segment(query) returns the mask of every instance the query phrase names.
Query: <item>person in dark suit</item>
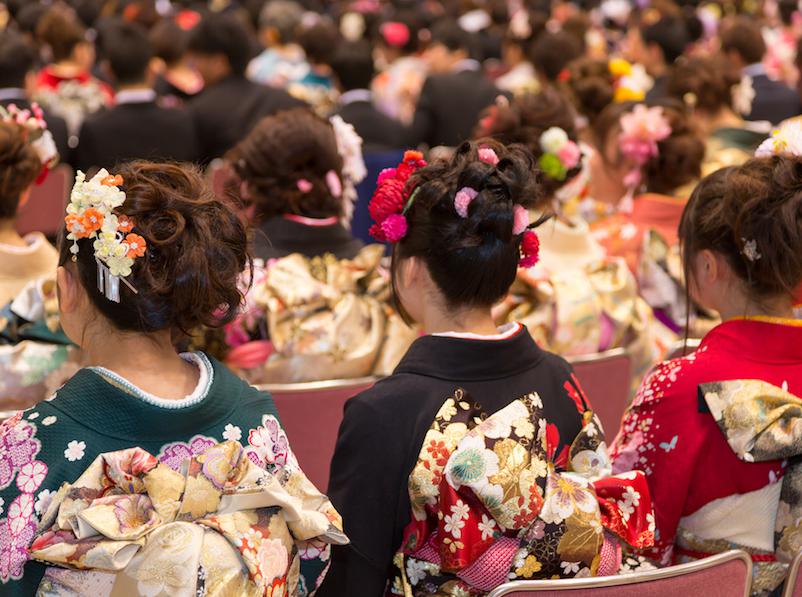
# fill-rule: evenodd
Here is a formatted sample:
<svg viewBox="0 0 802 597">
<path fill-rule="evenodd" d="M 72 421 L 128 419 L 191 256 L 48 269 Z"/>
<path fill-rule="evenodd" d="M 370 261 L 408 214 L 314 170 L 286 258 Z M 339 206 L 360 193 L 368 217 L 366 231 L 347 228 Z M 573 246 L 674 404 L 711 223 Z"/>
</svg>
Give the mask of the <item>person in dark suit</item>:
<svg viewBox="0 0 802 597">
<path fill-rule="evenodd" d="M 630 30 L 626 40 L 626 54 L 628 59 L 635 63 L 643 65 L 647 72 L 654 80 L 654 85 L 648 92 L 646 97 L 647 101 L 657 101 L 668 97 L 667 89 L 668 71 L 672 64 L 684 53 L 691 42 L 691 37 L 685 21 L 680 16 L 665 16 L 654 23 Z"/>
<path fill-rule="evenodd" d="M 379 111 L 374 105 L 370 87 L 375 71 L 370 44 L 366 41 L 342 44 L 331 61 L 332 69 L 335 73 L 340 93 L 339 106 L 334 113 L 353 126 L 358 135 L 363 139 L 363 148 L 365 152 L 375 152 L 398 149 L 404 146 L 406 138 L 406 129 L 402 124 Z"/>
<path fill-rule="evenodd" d="M 73 161 L 75 168 L 86 171 L 93 167 L 111 168 L 118 162 L 135 159 L 193 161 L 197 158 L 197 144 L 193 121 L 189 114 L 181 110 L 160 107 L 156 102 L 156 94 L 153 88 L 154 77 L 149 66 L 154 53 L 145 30 L 137 24 L 120 22 L 109 25 L 103 32 L 104 67 L 117 87 L 114 106 L 108 110 L 91 115 L 84 121 L 79 136 L 79 144 L 74 153 Z"/>
<path fill-rule="evenodd" d="M 21 109 L 31 109 L 30 92 L 35 86 L 36 72 L 35 52 L 20 35 L 7 29 L 0 34 L 0 105 L 6 107 L 10 104 L 14 104 Z M 44 117 L 56 145 L 62 161 L 66 161 L 69 156 L 68 134 L 66 122 L 60 117 L 45 112 Z"/>
<path fill-rule="evenodd" d="M 222 155 L 240 140 L 264 117 L 294 107 L 305 106 L 303 102 L 290 96 L 286 91 L 257 84 L 247 80 L 244 74 L 252 54 L 251 41 L 245 28 L 233 15 L 212 13 L 205 16 L 192 32 L 188 49 L 190 62 L 197 68 L 204 80 L 205 90 L 188 106 L 196 124 L 202 162 L 206 163 Z"/>
<path fill-rule="evenodd" d="M 759 24 L 748 17 L 738 17 L 725 26 L 721 33 L 721 50 L 730 62 L 742 72 L 742 94 L 748 95 L 740 101 L 736 101 L 737 106 L 748 121 L 768 121 L 775 124 L 802 113 L 802 103 L 796 91 L 782 82 L 769 77 L 762 62 L 766 51 L 766 45 Z M 750 107 L 747 99 L 752 95 Z M 752 94 L 748 89 L 751 83 Z"/>
<path fill-rule="evenodd" d="M 470 58 L 471 36 L 452 20 L 444 20 L 432 27 L 432 41 L 426 55 L 432 73 L 427 78 L 421 91 L 409 137 L 410 144 L 424 143 L 432 147 L 440 145 L 455 146 L 470 137 L 473 128 L 482 110 L 493 104 L 500 92 L 483 74 L 479 62 Z"/>
</svg>

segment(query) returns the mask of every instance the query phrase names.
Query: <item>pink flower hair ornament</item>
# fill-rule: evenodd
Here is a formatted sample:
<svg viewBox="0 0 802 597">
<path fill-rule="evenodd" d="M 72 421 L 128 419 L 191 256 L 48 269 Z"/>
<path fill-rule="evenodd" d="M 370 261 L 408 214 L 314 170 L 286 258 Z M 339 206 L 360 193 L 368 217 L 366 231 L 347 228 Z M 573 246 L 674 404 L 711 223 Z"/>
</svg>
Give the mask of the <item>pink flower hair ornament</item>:
<svg viewBox="0 0 802 597">
<path fill-rule="evenodd" d="M 478 156 L 479 160 L 494 167 L 498 166 L 499 160 L 498 156 L 492 148 L 488 147 L 482 147 L 478 149 Z"/>
<path fill-rule="evenodd" d="M 377 178 L 377 186 L 368 206 L 368 210 L 374 222 L 369 231 L 370 236 L 381 242 L 397 243 L 405 237 L 408 231 L 408 222 L 406 218 L 406 213 L 414 202 L 418 189 L 411 191 L 407 189 L 407 182 L 414 172 L 427 165 L 421 153 L 416 151 L 406 151 L 402 161 L 397 167 L 383 170 Z"/>
<path fill-rule="evenodd" d="M 480 194 L 475 189 L 468 187 L 463 187 L 456 193 L 454 201 L 454 206 L 457 213 L 460 217 L 464 219 L 468 217 L 468 212 L 471 202 Z"/>
<path fill-rule="evenodd" d="M 649 108 L 642 104 L 637 104 L 632 111 L 625 114 L 620 118 L 621 131 L 618 138 L 621 154 L 625 158 L 635 162 L 636 166 L 625 178 L 625 183 L 629 186 L 637 186 L 641 179 L 641 168 L 651 159 L 659 155 L 659 142 L 671 136 L 672 130 L 662 108 L 658 106 Z"/>
</svg>

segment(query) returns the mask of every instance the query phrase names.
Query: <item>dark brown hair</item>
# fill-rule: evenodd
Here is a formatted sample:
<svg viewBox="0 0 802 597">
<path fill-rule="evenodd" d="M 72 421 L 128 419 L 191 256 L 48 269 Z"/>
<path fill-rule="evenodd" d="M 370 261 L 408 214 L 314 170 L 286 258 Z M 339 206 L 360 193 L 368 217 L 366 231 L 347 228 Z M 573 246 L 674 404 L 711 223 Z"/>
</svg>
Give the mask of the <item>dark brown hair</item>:
<svg viewBox="0 0 802 597">
<path fill-rule="evenodd" d="M 450 160 L 439 160 L 417 171 L 406 184 L 417 192 L 406 214 L 409 225 L 407 235 L 393 247 L 392 272 L 395 304 L 406 321 L 409 317 L 398 299 L 395 282 L 399 260 L 416 257 L 424 261 L 433 280 L 443 294 L 449 309 L 491 306 L 504 297 L 515 279 L 518 266 L 521 237 L 513 235 L 514 206 L 537 207 L 542 197 L 538 186 L 534 160 L 529 150 L 521 145 L 505 146 L 490 139 L 463 143 Z M 454 206 L 455 195 L 463 186 L 472 188 L 479 193 L 470 205 L 467 219 L 458 215 Z M 493 148 L 500 160 L 495 167 L 478 159 L 479 147 Z"/>
<path fill-rule="evenodd" d="M 330 123 L 305 108 L 298 108 L 263 118 L 247 137 L 226 154 L 226 159 L 231 165 L 239 180 L 246 182 L 260 219 L 264 220 L 277 215 L 292 214 L 318 218 L 342 215 L 343 207 L 342 199 L 333 197 L 326 183 L 326 173 L 332 170 L 342 178 L 342 160 L 338 152 L 334 130 Z M 297 187 L 300 179 L 308 180 L 312 186 L 308 192 L 303 192 Z"/>
<path fill-rule="evenodd" d="M 572 141 L 577 142 L 575 126 L 576 115 L 569 102 L 554 89 L 546 88 L 541 93 L 524 95 L 507 102 L 491 107 L 482 118 L 474 136 L 492 138 L 504 144 L 518 143 L 529 149 L 536 163 L 544 153 L 539 142 L 541 135 L 551 127 L 558 127 L 564 130 Z M 562 186 L 581 171 L 581 164 L 568 172 L 566 177 L 562 182 L 541 174 L 540 181 L 541 189 L 545 196 L 550 197 Z"/>
<path fill-rule="evenodd" d="M 109 301 L 98 289 L 96 264 L 91 239 L 79 240 L 79 252 L 75 263 L 81 283 L 96 308 L 119 330 L 145 333 L 163 330 L 186 333 L 201 325 L 216 327 L 234 320 L 243 299 L 243 293 L 238 284 L 241 273 L 250 267 L 251 260 L 247 250 L 247 235 L 244 225 L 230 207 L 217 199 L 199 170 L 191 166 L 140 161 L 125 163 L 117 172 L 124 178 L 125 203 L 114 212 L 131 217 L 135 224 L 134 232 L 142 236 L 148 245 L 145 255 L 136 259 L 128 279 L 137 293 L 120 284 L 120 303 Z M 70 266 L 70 242 L 62 236 L 60 243 L 60 264 Z"/>
<path fill-rule="evenodd" d="M 687 111 L 681 103 L 673 101 L 652 102 L 648 105 L 661 107 L 672 131 L 669 137 L 658 142 L 658 155 L 650 159 L 642 168 L 643 182 L 649 192 L 665 194 L 671 194 L 678 188 L 693 181 L 701 176 L 701 168 L 705 153 L 705 144 L 698 132 L 692 126 Z M 621 117 L 635 108 L 638 102 L 623 102 L 609 105 L 598 118 L 593 129 L 597 146 L 603 155 L 609 136 L 619 130 Z"/>
<path fill-rule="evenodd" d="M 740 74 L 729 62 L 719 57 L 695 57 L 691 58 L 680 58 L 670 69 L 667 81 L 667 94 L 691 107 L 699 109 L 709 114 L 716 114 L 726 107 L 732 109 L 733 105 L 732 89 L 740 82 Z"/>
<path fill-rule="evenodd" d="M 54 5 L 40 19 L 36 29 L 36 35 L 39 40 L 49 46 L 54 61 L 58 62 L 70 58 L 76 46 L 85 41 L 85 30 L 72 10 L 61 5 Z"/>
<path fill-rule="evenodd" d="M 612 103 L 615 95 L 614 80 L 609 68 L 609 61 L 583 57 L 569 63 L 566 68 L 567 76 L 565 81 L 561 85 L 561 91 L 571 100 L 577 111 L 583 115 L 592 123 L 606 107 Z"/>
<path fill-rule="evenodd" d="M 766 52 L 766 46 L 760 26 L 756 20 L 747 16 L 737 16 L 724 23 L 720 31 L 721 49 L 724 53 L 735 51 L 746 64 L 751 64 L 761 62 Z"/>
<path fill-rule="evenodd" d="M 581 55 L 583 50 L 581 42 L 573 35 L 565 31 L 543 33 L 534 41 L 531 52 L 531 61 L 538 72 L 547 80 L 552 82 L 557 81 L 559 75 L 566 65 Z"/>
<path fill-rule="evenodd" d="M 3 122 L 0 125 L 0 219 L 10 219 L 15 218 L 21 196 L 34 182 L 42 169 L 42 164 L 36 152 L 27 140 L 27 132 L 24 127 L 15 123 Z"/>
<path fill-rule="evenodd" d="M 686 280 L 692 280 L 694 258 L 700 251 L 710 250 L 722 255 L 743 284 L 749 298 L 758 303 L 783 296 L 792 296 L 802 280 L 802 158 L 786 156 L 753 159 L 740 166 L 721 169 L 703 179 L 694 191 L 682 215 L 679 231 Z M 753 241 L 760 258 L 751 261 L 745 254 L 745 244 Z"/>
</svg>

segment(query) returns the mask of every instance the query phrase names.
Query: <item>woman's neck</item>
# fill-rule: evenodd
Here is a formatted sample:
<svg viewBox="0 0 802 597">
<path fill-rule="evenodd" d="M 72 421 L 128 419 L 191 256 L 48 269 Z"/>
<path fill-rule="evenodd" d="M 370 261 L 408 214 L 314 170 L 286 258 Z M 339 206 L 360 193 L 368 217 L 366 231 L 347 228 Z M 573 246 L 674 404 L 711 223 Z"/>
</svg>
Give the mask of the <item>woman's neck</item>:
<svg viewBox="0 0 802 597">
<path fill-rule="evenodd" d="M 102 333 L 97 329 L 91 332 L 87 330 L 86 339 L 82 344 L 84 365 L 105 368 L 119 375 L 144 391 L 165 399 L 181 399 L 193 392 L 198 384 L 199 374 L 198 369 L 179 356 L 171 342 L 169 332 L 160 332 L 153 334 L 119 333 Z"/>
<path fill-rule="evenodd" d="M 19 235 L 15 228 L 15 222 L 12 220 L 0 220 L 0 244 L 21 247 L 27 247 L 28 245 L 24 238 Z"/>
<path fill-rule="evenodd" d="M 738 297 L 734 300 L 730 299 L 726 304 L 717 309 L 722 321 L 726 321 L 746 317 L 768 317 L 784 319 L 794 318 L 793 302 L 789 299 L 780 299 L 761 304 L 743 297 Z"/>
<path fill-rule="evenodd" d="M 426 334 L 434 334 L 450 332 L 467 333 L 482 335 L 492 335 L 498 333 L 498 329 L 493 319 L 490 308 L 445 312 L 434 305 L 425 309 L 422 324 Z"/>
</svg>

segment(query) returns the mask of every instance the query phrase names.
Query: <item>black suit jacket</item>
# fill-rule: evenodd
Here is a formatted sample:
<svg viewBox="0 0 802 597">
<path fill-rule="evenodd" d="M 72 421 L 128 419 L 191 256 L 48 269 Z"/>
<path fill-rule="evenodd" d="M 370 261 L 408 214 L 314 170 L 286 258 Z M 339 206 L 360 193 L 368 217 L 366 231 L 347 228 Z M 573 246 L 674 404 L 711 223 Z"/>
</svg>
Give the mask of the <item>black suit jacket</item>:
<svg viewBox="0 0 802 597">
<path fill-rule="evenodd" d="M 284 110 L 307 105 L 283 90 L 256 84 L 242 77 L 231 76 L 207 88 L 189 104 L 189 109 L 194 119 L 198 136 L 201 161 L 207 163 L 213 159 L 221 156 L 249 133 L 252 128 L 264 117 Z"/>
<path fill-rule="evenodd" d="M 335 113 L 341 117 L 344 121 L 352 125 L 357 133 L 363 139 L 363 149 L 364 153 L 378 152 L 403 148 L 406 143 L 406 127 L 402 124 L 379 111 L 368 101 L 354 101 L 340 107 Z"/>
<path fill-rule="evenodd" d="M 776 124 L 786 119 L 799 115 L 802 111 L 802 103 L 797 92 L 780 81 L 770 79 L 767 75 L 762 74 L 753 77 L 753 86 L 755 94 L 752 104 L 752 110 L 746 119 L 753 121 L 767 121 Z"/>
<path fill-rule="evenodd" d="M 196 136 L 192 117 L 183 110 L 164 108 L 151 101 L 119 104 L 108 110 L 91 115 L 83 123 L 79 137 L 79 144 L 74 153 L 73 164 L 75 168 L 86 171 L 92 167 L 104 167 L 110 169 L 119 162 L 135 159 L 168 160 L 187 162 L 195 161 L 198 157 Z"/>
<path fill-rule="evenodd" d="M 68 162 L 70 158 L 70 150 L 68 140 L 68 131 L 66 121 L 62 118 L 44 111 L 44 118 L 52 135 L 60 157 L 60 162 Z M 6 107 L 11 104 L 15 104 L 19 109 L 30 109 L 31 103 L 27 98 L 21 97 L 0 100 L 0 104 Z"/>
<path fill-rule="evenodd" d="M 459 72 L 429 76 L 424 83 L 418 102 L 409 140 L 411 145 L 426 143 L 431 147 L 439 145 L 455 146 L 469 138 L 478 121 L 481 111 L 492 104 L 501 92 L 478 70 L 465 70 Z"/>
</svg>

